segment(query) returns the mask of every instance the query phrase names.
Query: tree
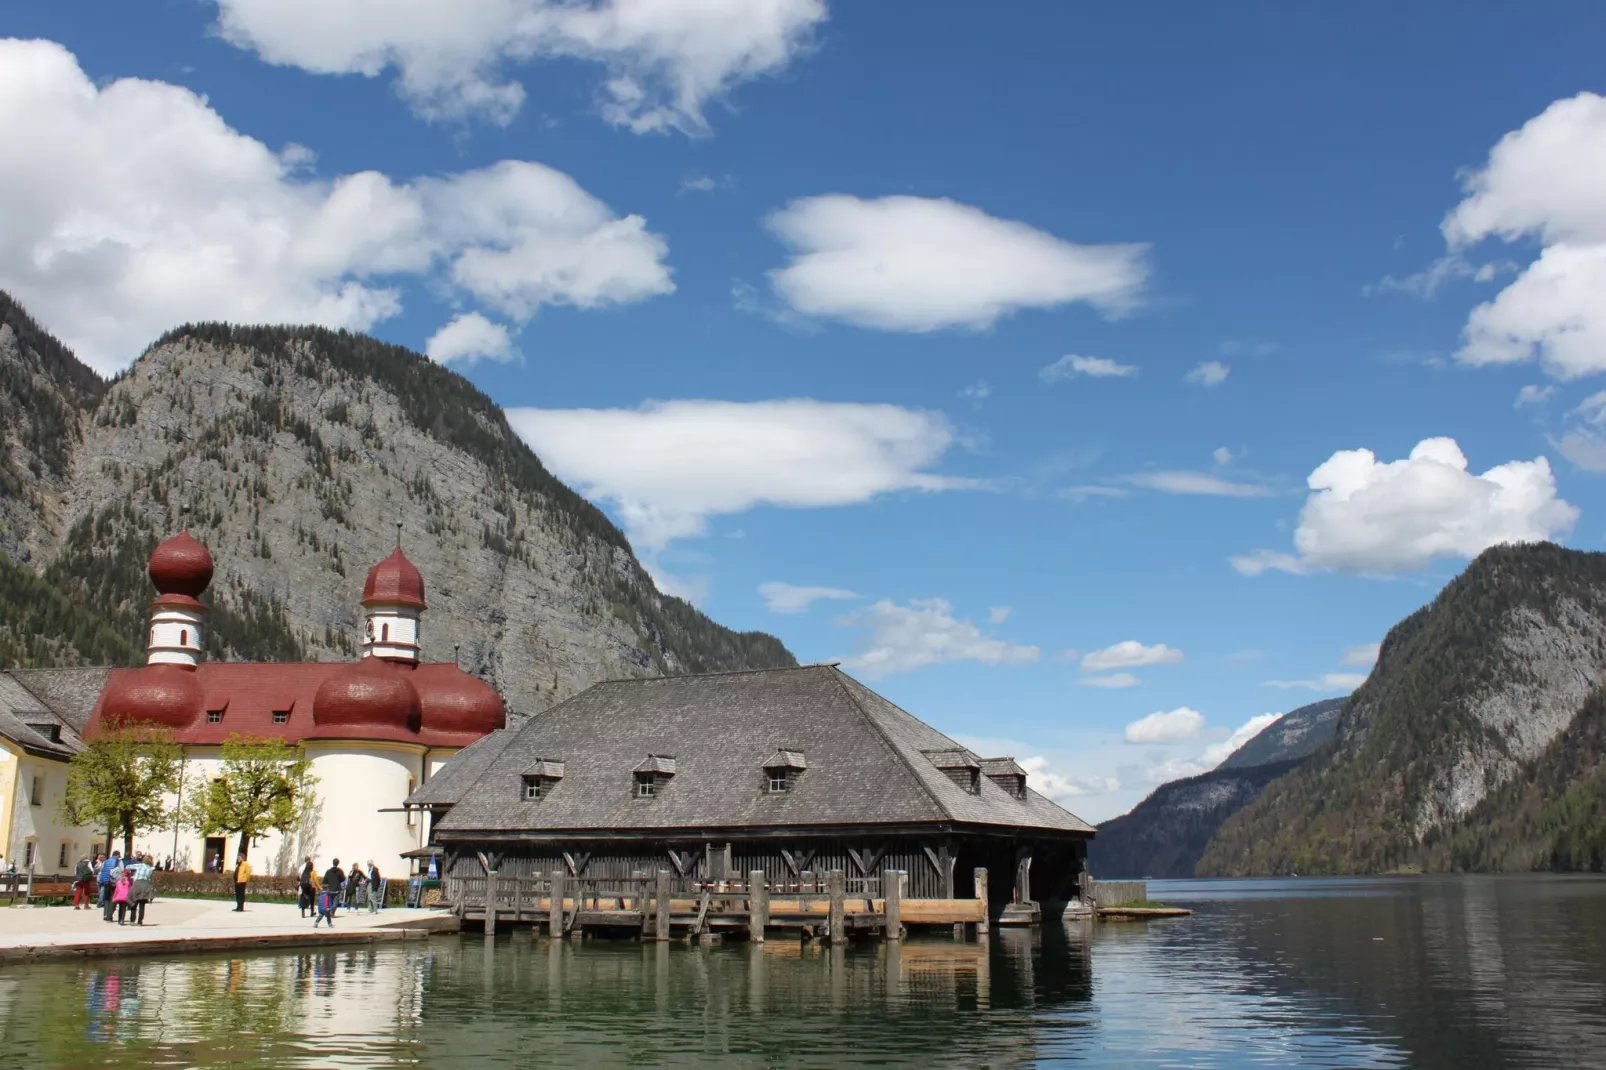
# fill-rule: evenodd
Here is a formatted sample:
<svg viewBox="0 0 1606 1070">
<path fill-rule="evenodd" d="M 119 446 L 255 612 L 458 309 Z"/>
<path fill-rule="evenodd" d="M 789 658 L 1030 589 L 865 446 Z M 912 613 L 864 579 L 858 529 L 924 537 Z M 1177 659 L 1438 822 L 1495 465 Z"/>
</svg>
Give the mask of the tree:
<svg viewBox="0 0 1606 1070">
<path fill-rule="evenodd" d="M 102 824 L 111 832 L 122 832 L 124 854 L 131 852 L 135 830 L 166 827 L 172 816 L 166 797 L 178 791 L 182 779 L 181 749 L 163 728 L 146 724 L 124 724 L 100 734 L 70 761 L 67 788 L 58 807 L 62 819 L 70 825 Z"/>
<path fill-rule="evenodd" d="M 189 790 L 183 820 L 205 836 L 223 833 L 239 834 L 239 853 L 245 853 L 249 845 L 270 830 L 288 835 L 300 825 L 306 805 L 310 802 L 316 779 L 310 772 L 310 760 L 302 748 L 277 739 L 251 737 L 233 733 L 221 747 L 222 767 L 217 775 L 209 779 L 202 776 Z"/>
</svg>

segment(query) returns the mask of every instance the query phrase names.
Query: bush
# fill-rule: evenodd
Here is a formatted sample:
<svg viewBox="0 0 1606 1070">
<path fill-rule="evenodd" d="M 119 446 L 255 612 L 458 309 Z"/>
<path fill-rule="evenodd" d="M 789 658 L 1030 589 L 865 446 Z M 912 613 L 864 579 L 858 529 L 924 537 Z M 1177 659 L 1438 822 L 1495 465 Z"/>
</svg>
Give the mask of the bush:
<svg viewBox="0 0 1606 1070">
<path fill-rule="evenodd" d="M 157 897 L 233 899 L 234 887 L 231 873 L 200 873 L 180 871 L 157 871 L 154 875 L 154 888 Z M 295 875 L 253 875 L 249 882 L 247 897 L 251 900 L 277 902 L 295 902 L 299 896 L 299 878 Z M 387 885 L 385 905 L 399 907 L 405 903 L 407 877 L 391 877 Z"/>
</svg>

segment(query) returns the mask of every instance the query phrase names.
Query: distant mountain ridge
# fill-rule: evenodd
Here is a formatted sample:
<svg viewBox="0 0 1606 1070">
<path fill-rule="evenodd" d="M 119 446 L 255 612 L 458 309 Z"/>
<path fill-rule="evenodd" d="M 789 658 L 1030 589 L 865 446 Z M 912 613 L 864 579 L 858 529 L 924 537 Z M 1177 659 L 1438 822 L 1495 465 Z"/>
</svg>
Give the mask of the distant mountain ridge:
<svg viewBox="0 0 1606 1070">
<path fill-rule="evenodd" d="M 1601 687 L 1606 681 L 1606 554 L 1570 550 L 1545 543 L 1497 546 L 1482 553 L 1428 605 L 1390 630 L 1372 674 L 1343 707 L 1333 739 L 1225 822 L 1197 864 L 1200 875 L 1369 873 L 1404 867 L 1500 869 L 1595 868 L 1602 852 Z"/>
<path fill-rule="evenodd" d="M 425 576 L 430 606 L 422 626 L 426 657 L 459 661 L 500 688 L 514 713 L 533 713 L 603 678 L 791 665 L 796 659 L 770 634 L 723 629 L 685 601 L 658 593 L 624 536 L 602 512 L 551 475 L 509 427 L 499 407 L 462 377 L 410 351 L 362 335 L 305 327 L 184 326 L 161 337 L 124 375 L 104 383 L 0 293 L 0 654 L 30 664 L 126 661 L 137 656 L 149 591 L 144 560 L 158 539 L 186 522 L 217 558 L 208 656 L 279 660 L 354 657 L 362 574 L 394 546 L 399 521 L 406 550 Z M 54 607 L 18 631 L 25 602 Z"/>
<path fill-rule="evenodd" d="M 1298 708 L 1283 715 L 1228 756 L 1217 769 L 1239 769 L 1308 757 L 1334 735 L 1345 698 L 1323 700 Z"/>
</svg>

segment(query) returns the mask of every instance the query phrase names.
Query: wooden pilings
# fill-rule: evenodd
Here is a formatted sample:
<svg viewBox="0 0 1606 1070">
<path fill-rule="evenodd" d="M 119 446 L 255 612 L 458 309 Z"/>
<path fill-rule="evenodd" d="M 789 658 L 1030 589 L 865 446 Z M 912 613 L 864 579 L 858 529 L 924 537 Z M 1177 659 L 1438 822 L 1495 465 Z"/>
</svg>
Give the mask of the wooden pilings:
<svg viewBox="0 0 1606 1070">
<path fill-rule="evenodd" d="M 496 929 L 497 905 L 497 872 L 493 869 L 488 869 L 486 873 L 486 889 L 484 933 L 488 936 L 494 936 Z"/>
<path fill-rule="evenodd" d="M 907 881 L 907 874 L 901 871 L 889 870 L 883 874 L 884 896 L 885 939 L 891 941 L 901 940 L 903 929 L 901 921 L 903 895 Z"/>
<path fill-rule="evenodd" d="M 827 887 L 829 899 L 827 936 L 831 944 L 840 945 L 846 941 L 845 901 L 846 895 L 845 874 L 840 870 L 832 870 L 827 873 Z"/>
<path fill-rule="evenodd" d="M 669 871 L 661 869 L 656 874 L 654 897 L 656 914 L 652 940 L 665 941 L 670 939 L 671 917 L 671 888 Z"/>
<path fill-rule="evenodd" d="M 978 867 L 974 869 L 974 879 L 976 896 L 980 904 L 980 919 L 977 924 L 977 934 L 987 934 L 990 930 L 989 898 L 988 883 L 988 872 L 986 868 Z"/>
<path fill-rule="evenodd" d="M 565 934 L 564 927 L 565 872 L 561 870 L 553 870 L 550 875 L 549 934 L 552 939 L 561 939 Z"/>
<path fill-rule="evenodd" d="M 763 943 L 765 938 L 765 928 L 768 923 L 768 891 L 764 872 L 759 870 L 749 872 L 749 938 L 755 943 Z"/>
</svg>

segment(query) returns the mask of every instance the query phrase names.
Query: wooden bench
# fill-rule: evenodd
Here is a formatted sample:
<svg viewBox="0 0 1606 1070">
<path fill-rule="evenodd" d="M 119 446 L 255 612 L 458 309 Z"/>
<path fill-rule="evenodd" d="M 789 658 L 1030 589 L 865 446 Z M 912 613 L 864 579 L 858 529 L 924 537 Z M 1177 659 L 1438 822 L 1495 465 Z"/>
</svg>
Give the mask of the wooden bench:
<svg viewBox="0 0 1606 1070">
<path fill-rule="evenodd" d="M 35 879 L 31 884 L 25 876 L 19 876 L 14 880 L 7 879 L 0 889 L 0 895 L 5 895 L 12 903 L 21 897 L 31 900 L 72 898 L 74 883 L 71 879 L 52 878 L 48 879 Z"/>
</svg>

